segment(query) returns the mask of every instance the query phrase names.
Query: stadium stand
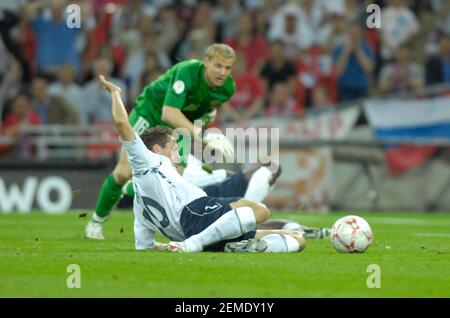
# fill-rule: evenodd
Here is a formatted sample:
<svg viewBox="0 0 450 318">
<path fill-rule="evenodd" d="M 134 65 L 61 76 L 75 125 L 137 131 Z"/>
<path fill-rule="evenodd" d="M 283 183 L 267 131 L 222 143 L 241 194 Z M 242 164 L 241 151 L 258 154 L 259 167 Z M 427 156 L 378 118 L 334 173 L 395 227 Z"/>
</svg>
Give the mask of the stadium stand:
<svg viewBox="0 0 450 318">
<path fill-rule="evenodd" d="M 103 1 L 70 1 L 81 8 L 81 27 L 70 33 L 58 33 L 54 26 L 64 25 L 66 1 L 18 1 L 13 4 L 0 3 L 0 162 L 5 166 L 15 162 L 26 162 L 30 165 L 46 162 L 86 162 L 95 163 L 115 160 L 119 144 L 104 106 L 109 104 L 108 96 L 99 91 L 95 77 L 100 68 L 112 76 L 123 88 L 128 109 L 132 108 L 135 97 L 144 85 L 182 58 L 202 58 L 204 48 L 212 42 L 224 42 L 232 45 L 245 60 L 245 77 L 262 83 L 255 94 L 264 100 L 248 121 L 265 117 L 279 118 L 280 124 L 286 115 L 300 121 L 307 117 L 325 110 L 342 110 L 346 103 L 361 110 L 354 131 L 372 131 L 370 120 L 364 110 L 365 103 L 373 99 L 390 98 L 430 100 L 435 96 L 449 96 L 450 25 L 449 2 L 408 0 L 388 1 L 372 1 L 381 7 L 385 27 L 379 30 L 367 28 L 365 1 L 272 1 L 266 6 L 257 1 L 170 1 Z M 403 145 L 432 147 L 422 163 L 439 160 L 448 153 L 448 138 L 422 140 L 419 135 L 408 140 L 365 135 L 358 139 L 350 133 L 344 140 L 299 140 L 284 142 L 299 148 L 332 145 L 335 163 L 353 165 L 353 171 L 340 183 L 333 204 L 334 209 L 347 207 L 352 198 L 351 193 L 362 181 L 368 184 L 367 193 L 372 211 L 381 208 L 383 178 L 391 177 L 389 164 L 385 160 L 385 146 Z M 214 126 L 240 125 L 238 114 L 248 112 L 248 105 L 239 105 L 251 88 L 238 86 L 239 95 L 231 104 L 234 116 L 218 116 Z M 450 188 L 450 179 L 444 179 L 424 204 L 431 211 L 447 204 L 445 197 Z M 388 30 L 398 30 L 403 16 L 409 27 L 394 34 Z M 47 85 L 33 89 L 37 81 L 46 82 L 49 88 L 44 94 Z M 46 102 L 54 106 L 51 112 L 46 111 Z"/>
</svg>

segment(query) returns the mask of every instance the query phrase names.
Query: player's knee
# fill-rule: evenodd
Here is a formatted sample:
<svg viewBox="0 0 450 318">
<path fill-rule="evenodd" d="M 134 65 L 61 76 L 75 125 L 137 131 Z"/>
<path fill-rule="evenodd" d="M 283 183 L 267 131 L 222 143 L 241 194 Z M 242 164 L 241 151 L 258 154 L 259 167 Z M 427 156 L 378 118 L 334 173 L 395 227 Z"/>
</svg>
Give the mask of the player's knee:
<svg viewBox="0 0 450 318">
<path fill-rule="evenodd" d="M 304 238 L 303 234 L 297 231 L 289 230 L 289 231 L 288 235 L 292 236 L 298 243 L 299 244 L 299 248 L 298 251 L 302 251 L 305 248 L 306 242 Z"/>
<path fill-rule="evenodd" d="M 251 207 L 252 207 L 255 216 L 256 222 L 257 224 L 262 223 L 270 219 L 271 215 L 270 211 L 265 204 L 257 202 L 253 202 Z"/>
<path fill-rule="evenodd" d="M 270 211 L 265 204 L 259 202 L 246 199 L 241 199 L 238 201 L 230 204 L 232 208 L 236 208 L 245 207 L 252 211 L 253 217 L 257 224 L 267 221 L 270 217 L 271 215 Z"/>
</svg>

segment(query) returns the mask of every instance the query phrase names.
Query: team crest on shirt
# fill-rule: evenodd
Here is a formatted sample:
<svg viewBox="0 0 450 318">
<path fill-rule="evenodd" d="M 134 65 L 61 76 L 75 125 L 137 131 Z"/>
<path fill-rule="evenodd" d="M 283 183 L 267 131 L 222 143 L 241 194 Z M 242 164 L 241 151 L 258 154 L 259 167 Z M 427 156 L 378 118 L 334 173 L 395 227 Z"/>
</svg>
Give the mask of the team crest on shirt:
<svg viewBox="0 0 450 318">
<path fill-rule="evenodd" d="M 185 111 L 192 112 L 196 111 L 199 107 L 199 105 L 195 104 L 190 104 L 183 109 Z"/>
<path fill-rule="evenodd" d="M 175 82 L 174 82 L 173 86 L 173 90 L 174 90 L 176 94 L 181 94 L 185 89 L 185 83 L 183 81 L 179 80 Z"/>
<path fill-rule="evenodd" d="M 218 107 L 220 104 L 221 106 L 221 101 L 217 100 L 213 100 L 210 102 L 210 106 L 211 108 L 215 108 Z"/>
</svg>

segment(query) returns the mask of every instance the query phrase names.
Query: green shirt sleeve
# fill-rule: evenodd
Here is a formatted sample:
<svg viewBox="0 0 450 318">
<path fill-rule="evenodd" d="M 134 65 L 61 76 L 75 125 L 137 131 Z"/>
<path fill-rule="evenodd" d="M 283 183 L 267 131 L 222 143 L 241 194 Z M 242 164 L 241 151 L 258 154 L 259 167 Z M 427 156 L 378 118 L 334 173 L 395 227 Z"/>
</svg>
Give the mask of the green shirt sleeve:
<svg viewBox="0 0 450 318">
<path fill-rule="evenodd" d="M 230 86 L 230 90 L 228 100 L 233 96 L 236 91 L 236 84 L 234 79 L 231 75 L 230 77 L 231 81 Z"/>
<path fill-rule="evenodd" d="M 167 105 L 178 109 L 182 108 L 185 102 L 188 90 L 190 87 L 190 75 L 189 71 L 185 68 L 179 68 L 173 75 L 167 88 L 167 89 L 163 105 Z"/>
</svg>

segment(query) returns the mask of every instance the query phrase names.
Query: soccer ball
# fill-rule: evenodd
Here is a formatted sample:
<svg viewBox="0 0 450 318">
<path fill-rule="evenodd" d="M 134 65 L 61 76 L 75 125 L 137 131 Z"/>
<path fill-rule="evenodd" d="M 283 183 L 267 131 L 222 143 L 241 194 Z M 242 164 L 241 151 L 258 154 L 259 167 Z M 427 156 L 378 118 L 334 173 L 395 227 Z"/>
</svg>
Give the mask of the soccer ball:
<svg viewBox="0 0 450 318">
<path fill-rule="evenodd" d="M 372 231 L 368 223 L 362 218 L 354 215 L 350 215 L 339 219 L 335 223 L 332 228 L 330 237 L 333 245 L 338 252 L 364 252 L 371 244 L 373 236 Z"/>
</svg>

